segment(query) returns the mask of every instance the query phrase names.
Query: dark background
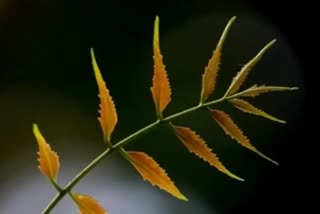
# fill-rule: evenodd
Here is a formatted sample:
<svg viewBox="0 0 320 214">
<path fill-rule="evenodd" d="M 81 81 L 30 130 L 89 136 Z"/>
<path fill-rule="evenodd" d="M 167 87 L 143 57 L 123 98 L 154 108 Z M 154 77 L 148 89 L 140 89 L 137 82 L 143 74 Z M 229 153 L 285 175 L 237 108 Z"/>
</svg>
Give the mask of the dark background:
<svg viewBox="0 0 320 214">
<path fill-rule="evenodd" d="M 296 36 L 298 32 L 306 31 L 305 16 L 299 18 L 293 4 L 285 10 L 275 1 L 254 2 L 250 1 L 179 1 L 143 2 L 123 1 L 119 2 L 95 1 L 60 1 L 56 0 L 42 1 L 17 1 L 1 0 L 0 7 L 0 179 L 4 189 L 0 196 L 0 207 L 9 202 L 7 196 L 16 192 L 16 181 L 28 185 L 23 179 L 24 174 L 17 179 L 18 175 L 26 171 L 37 178 L 41 176 L 36 167 L 36 156 L 37 146 L 31 131 L 32 123 L 36 122 L 51 145 L 61 156 L 62 167 L 77 165 L 70 177 L 64 177 L 61 170 L 61 180 L 66 182 L 103 149 L 99 125 L 96 119 L 98 106 L 97 89 L 90 62 L 89 49 L 94 47 L 102 73 L 116 104 L 119 120 L 113 137 L 115 142 L 154 120 L 154 108 L 149 90 L 152 76 L 152 37 L 154 16 L 160 15 L 160 38 L 162 51 L 173 91 L 173 100 L 166 111 L 168 115 L 196 104 L 200 91 L 201 75 L 227 21 L 234 15 L 238 17 L 226 40 L 215 98 L 221 96 L 240 67 L 256 54 L 265 44 L 274 38 L 279 40 L 253 70 L 244 86 L 250 86 L 254 83 L 272 85 L 299 86 L 301 90 L 293 92 L 280 92 L 256 98 L 252 103 L 289 123 L 284 125 L 242 113 L 225 104 L 217 106 L 226 110 L 260 150 L 280 163 L 280 167 L 275 166 L 240 146 L 224 134 L 214 122 L 204 113 L 196 113 L 175 121 L 176 125 L 186 125 L 197 131 L 231 171 L 247 180 L 245 184 L 235 181 L 220 173 L 186 151 L 177 140 L 165 128 L 151 133 L 128 146 L 131 150 L 143 150 L 155 158 L 167 171 L 176 184 L 191 187 L 196 194 L 201 196 L 204 203 L 222 213 L 274 213 L 289 209 L 298 198 L 294 193 L 300 189 L 301 181 L 298 169 L 302 164 L 297 153 L 298 139 L 303 136 L 302 128 L 306 118 L 304 114 L 308 99 L 307 72 L 303 58 L 305 37 Z M 39 205 L 40 210 L 51 200 L 49 196 Z M 299 10 L 306 11 L 304 5 L 299 5 Z"/>
</svg>

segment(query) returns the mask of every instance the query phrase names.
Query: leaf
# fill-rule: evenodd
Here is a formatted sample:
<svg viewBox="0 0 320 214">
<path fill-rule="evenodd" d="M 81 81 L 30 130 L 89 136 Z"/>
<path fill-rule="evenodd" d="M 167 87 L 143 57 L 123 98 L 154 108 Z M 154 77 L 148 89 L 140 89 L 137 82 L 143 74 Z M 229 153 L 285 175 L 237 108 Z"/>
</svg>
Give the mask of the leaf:
<svg viewBox="0 0 320 214">
<path fill-rule="evenodd" d="M 38 162 L 39 160 L 39 168 L 42 173 L 46 176 L 52 180 L 56 180 L 57 176 L 58 176 L 60 164 L 59 162 L 59 158 L 56 152 L 53 151 L 50 146 L 42 135 L 37 125 L 33 123 L 33 132 L 38 143 L 39 149 L 38 156 L 39 154 Z"/>
<path fill-rule="evenodd" d="M 278 163 L 265 155 L 259 151 L 251 144 L 249 140 L 243 133 L 240 129 L 232 120 L 229 115 L 222 111 L 216 110 L 210 110 L 213 117 L 220 127 L 224 130 L 227 135 L 231 136 L 231 138 L 235 139 L 238 143 L 252 151 L 256 153 L 267 160 L 277 165 L 279 165 Z"/>
<path fill-rule="evenodd" d="M 181 193 L 168 176 L 164 169 L 161 168 L 156 161 L 146 154 L 142 152 L 133 152 L 135 151 L 125 152 L 124 149 L 122 153 L 141 175 L 143 179 L 148 181 L 153 185 L 155 185 L 162 189 L 166 191 L 178 199 L 187 201 L 187 198 Z"/>
<path fill-rule="evenodd" d="M 74 200 L 78 207 L 80 211 L 80 214 L 107 214 L 106 210 L 93 198 L 91 196 L 78 194 L 72 193 L 72 199 Z"/>
<path fill-rule="evenodd" d="M 229 21 L 223 32 L 210 60 L 207 66 L 203 75 L 202 76 L 202 85 L 201 98 L 201 102 L 205 102 L 208 98 L 213 92 L 215 88 L 217 75 L 218 75 L 220 61 L 222 48 L 227 35 L 230 28 L 233 22 L 235 21 L 236 17 L 232 17 Z"/>
<path fill-rule="evenodd" d="M 154 57 L 153 55 L 154 61 L 154 70 L 153 81 L 152 79 L 153 84 L 151 88 L 151 90 L 153 98 L 156 108 L 158 116 L 161 116 L 162 113 L 171 100 L 171 91 L 169 82 L 165 68 L 165 66 L 163 63 L 159 42 L 159 17 L 156 17 L 154 25 L 154 32 L 153 45 Z"/>
<path fill-rule="evenodd" d="M 286 121 L 278 119 L 275 117 L 271 115 L 270 115 L 263 111 L 257 108 L 246 101 L 241 99 L 235 99 L 237 98 L 230 100 L 229 100 L 233 105 L 235 107 L 239 109 L 244 112 L 256 115 L 261 116 L 274 121 L 281 123 L 286 123 Z"/>
<path fill-rule="evenodd" d="M 260 86 L 254 85 L 243 92 L 241 96 L 254 97 L 255 97 L 263 93 L 279 91 L 288 91 L 297 90 L 300 88 L 296 87 L 291 87 L 273 86 L 268 86 L 262 85 Z"/>
<path fill-rule="evenodd" d="M 100 116 L 98 119 L 101 125 L 105 140 L 108 142 L 110 142 L 111 135 L 117 123 L 117 115 L 115 106 L 111 96 L 110 95 L 109 91 L 106 86 L 95 58 L 94 51 L 91 47 L 91 55 L 93 68 L 99 91 L 100 105 L 100 111 L 99 109 Z"/>
<path fill-rule="evenodd" d="M 257 55 L 241 68 L 241 69 L 233 79 L 231 84 L 228 89 L 226 95 L 227 96 L 231 95 L 237 92 L 239 92 L 238 91 L 246 79 L 246 78 L 251 70 L 262 57 L 265 52 L 277 41 L 275 40 L 273 40 L 267 44 Z"/>
<path fill-rule="evenodd" d="M 192 130 L 186 127 L 177 126 L 173 126 L 175 130 L 178 137 L 187 148 L 189 151 L 195 154 L 202 159 L 207 162 L 212 166 L 217 168 L 218 170 L 235 179 L 242 181 L 244 181 L 245 180 L 237 176 L 232 173 L 220 162 L 218 158 L 206 144 L 204 140 Z"/>
</svg>

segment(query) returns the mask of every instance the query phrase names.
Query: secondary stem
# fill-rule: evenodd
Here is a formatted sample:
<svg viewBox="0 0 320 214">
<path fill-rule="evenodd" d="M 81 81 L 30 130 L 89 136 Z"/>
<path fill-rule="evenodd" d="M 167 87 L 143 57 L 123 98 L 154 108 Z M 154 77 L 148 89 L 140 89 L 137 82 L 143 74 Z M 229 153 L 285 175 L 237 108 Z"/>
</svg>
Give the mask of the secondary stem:
<svg viewBox="0 0 320 214">
<path fill-rule="evenodd" d="M 48 214 L 65 195 L 88 173 L 105 158 L 114 152 L 120 149 L 137 138 L 141 136 L 154 129 L 163 123 L 167 123 L 182 116 L 193 112 L 205 107 L 218 103 L 222 102 L 226 100 L 238 97 L 242 95 L 246 91 L 243 91 L 227 97 L 223 97 L 219 99 L 209 102 L 198 105 L 177 113 L 167 117 L 162 118 L 162 119 L 152 123 L 123 139 L 111 147 L 107 149 L 97 157 L 81 171 L 66 185 L 64 189 L 61 190 L 43 211 L 42 214 Z"/>
</svg>

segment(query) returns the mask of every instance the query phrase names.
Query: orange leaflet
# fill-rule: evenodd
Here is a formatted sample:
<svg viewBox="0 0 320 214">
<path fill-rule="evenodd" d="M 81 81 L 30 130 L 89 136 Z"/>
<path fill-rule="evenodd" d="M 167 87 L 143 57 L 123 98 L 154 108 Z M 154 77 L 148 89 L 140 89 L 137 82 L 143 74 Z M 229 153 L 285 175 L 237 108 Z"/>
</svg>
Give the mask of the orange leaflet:
<svg viewBox="0 0 320 214">
<path fill-rule="evenodd" d="M 99 91 L 100 103 L 100 107 L 99 114 L 100 112 L 100 117 L 98 118 L 102 128 L 104 135 L 105 141 L 110 142 L 111 135 L 117 123 L 117 115 L 115 106 L 111 96 L 110 95 L 109 91 L 106 86 L 95 58 L 94 51 L 95 50 L 91 49 L 91 55 L 94 72 L 98 86 Z"/>
<path fill-rule="evenodd" d="M 101 206 L 100 205 L 95 199 L 90 196 L 86 195 L 76 194 L 73 193 L 72 195 L 72 199 L 74 200 L 78 207 L 80 211 L 80 214 L 107 214 L 106 210 Z"/>
<path fill-rule="evenodd" d="M 46 176 L 52 180 L 56 180 L 59 170 L 60 165 L 59 160 L 57 153 L 52 150 L 49 144 L 46 143 L 46 141 L 40 132 L 37 125 L 35 123 L 33 126 L 33 132 L 38 143 L 39 149 L 38 156 L 39 154 L 38 162 L 39 160 L 39 168 L 42 173 Z"/>
<path fill-rule="evenodd" d="M 126 153 L 123 149 L 122 153 L 129 161 L 141 175 L 143 179 L 148 181 L 153 185 L 155 185 L 162 189 L 166 191 L 178 199 L 187 201 L 187 198 L 181 193 L 168 176 L 164 169 L 161 168 L 158 163 L 149 156 L 146 154 L 142 152 L 135 152 L 131 151 Z"/>
<path fill-rule="evenodd" d="M 245 91 L 241 96 L 254 97 L 255 97 L 263 93 L 271 92 L 282 91 L 288 91 L 297 90 L 300 88 L 296 87 L 292 87 L 274 86 L 267 86 L 263 85 L 259 86 L 257 85 L 253 85 L 253 86 L 246 90 Z"/>
<path fill-rule="evenodd" d="M 225 28 L 225 29 L 214 51 L 211 59 L 210 59 L 208 64 L 203 75 L 202 76 L 202 85 L 201 98 L 201 102 L 205 102 L 208 98 L 213 92 L 215 88 L 217 75 L 218 74 L 221 55 L 222 47 L 232 23 L 235 21 L 236 17 L 232 17 Z"/>
<path fill-rule="evenodd" d="M 186 127 L 174 126 L 173 126 L 175 130 L 178 137 L 187 148 L 189 151 L 195 154 L 202 159 L 207 162 L 212 166 L 217 168 L 218 170 L 235 179 L 242 181 L 244 181 L 245 180 L 237 176 L 232 173 L 220 162 L 218 158 L 206 144 L 204 140 L 198 135 L 193 131 Z"/>
<path fill-rule="evenodd" d="M 229 115 L 222 111 L 216 110 L 211 110 L 211 113 L 213 117 L 220 127 L 224 130 L 226 134 L 230 136 L 243 146 L 256 153 L 267 160 L 277 165 L 279 165 L 278 163 L 265 155 L 259 151 L 251 144 L 249 140 L 243 133 L 240 129 L 232 120 Z"/>
<path fill-rule="evenodd" d="M 248 75 L 251 70 L 262 57 L 265 52 L 277 41 L 275 40 L 273 40 L 267 44 L 257 55 L 241 68 L 241 69 L 233 79 L 231 84 L 228 89 L 226 95 L 231 95 L 237 93 L 240 88 L 246 79 Z"/>
<path fill-rule="evenodd" d="M 154 57 L 154 70 L 153 81 L 152 79 L 153 84 L 151 88 L 151 90 L 153 98 L 156 108 L 158 116 L 161 116 L 162 113 L 171 100 L 171 91 L 169 82 L 165 68 L 165 66 L 163 63 L 162 58 L 163 58 L 161 54 L 159 42 L 159 19 L 160 18 L 156 17 L 154 25 L 154 29 L 153 48 L 154 54 L 153 59 Z"/>
<path fill-rule="evenodd" d="M 241 99 L 235 99 L 229 100 L 233 105 L 235 107 L 244 112 L 256 115 L 261 116 L 274 121 L 281 123 L 286 123 L 286 121 L 282 120 L 279 119 L 271 115 L 270 115 L 263 111 L 257 108 L 246 101 Z"/>
</svg>

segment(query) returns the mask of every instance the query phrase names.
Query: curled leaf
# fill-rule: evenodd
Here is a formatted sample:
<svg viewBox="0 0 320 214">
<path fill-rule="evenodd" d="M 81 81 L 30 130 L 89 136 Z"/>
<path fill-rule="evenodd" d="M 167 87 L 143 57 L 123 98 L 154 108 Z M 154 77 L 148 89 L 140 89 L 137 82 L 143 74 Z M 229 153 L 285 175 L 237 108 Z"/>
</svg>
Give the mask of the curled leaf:
<svg viewBox="0 0 320 214">
<path fill-rule="evenodd" d="M 56 152 L 53 151 L 50 146 L 42 135 L 37 125 L 35 123 L 33 126 L 33 132 L 38 143 L 39 149 L 38 156 L 39 154 L 38 162 L 39 160 L 39 168 L 42 173 L 46 176 L 52 180 L 56 180 L 57 176 L 58 176 L 60 164 L 59 162 L 59 158 Z"/>
<path fill-rule="evenodd" d="M 246 79 L 248 75 L 251 70 L 262 57 L 265 52 L 277 41 L 275 40 L 273 40 L 267 44 L 257 55 L 241 68 L 241 69 L 233 79 L 231 84 L 228 89 L 226 95 L 228 96 L 238 92 L 238 91 Z"/>
<path fill-rule="evenodd" d="M 300 88 L 296 87 L 291 87 L 273 86 L 268 86 L 262 85 L 260 86 L 254 85 L 243 92 L 241 96 L 254 97 L 255 97 L 263 93 L 273 92 L 280 91 L 288 91 L 297 90 Z"/>
<path fill-rule="evenodd" d="M 93 68 L 99 91 L 100 104 L 100 108 L 99 113 L 100 113 L 100 117 L 98 118 L 103 131 L 105 140 L 108 142 L 110 142 L 111 135 L 117 123 L 117 115 L 115 106 L 111 96 L 110 95 L 109 91 L 107 88 L 102 76 L 94 55 L 94 51 L 91 47 L 91 56 Z"/>
<path fill-rule="evenodd" d="M 235 99 L 229 100 L 233 105 L 235 107 L 244 112 L 256 115 L 261 116 L 274 121 L 281 123 L 286 123 L 286 121 L 282 120 L 279 119 L 271 115 L 270 115 L 263 111 L 257 108 L 246 101 L 241 99 Z"/>
<path fill-rule="evenodd" d="M 210 60 L 207 66 L 203 75 L 202 76 L 202 83 L 201 98 L 201 102 L 205 102 L 208 98 L 213 92 L 215 88 L 217 75 L 218 74 L 221 55 L 222 47 L 232 23 L 235 21 L 236 17 L 232 17 L 229 21 L 223 32 Z"/>
<path fill-rule="evenodd" d="M 91 196 L 78 194 L 72 193 L 72 199 L 74 200 L 80 211 L 80 214 L 107 214 L 106 210 L 93 198 Z"/>
<path fill-rule="evenodd" d="M 178 199 L 187 201 L 187 198 L 181 193 L 168 176 L 164 169 L 162 169 L 159 165 L 153 158 L 142 152 L 133 152 L 135 151 L 125 152 L 123 149 L 122 153 L 125 157 L 135 168 L 140 174 L 141 175 L 143 179 L 148 181 L 153 185 L 155 185 L 169 193 Z"/>
<path fill-rule="evenodd" d="M 169 82 L 165 68 L 165 65 L 163 64 L 162 55 L 160 50 L 159 39 L 159 17 L 156 17 L 154 24 L 154 32 L 153 45 L 154 57 L 153 55 L 154 61 L 154 73 L 152 82 L 153 82 L 151 89 L 152 94 L 158 116 L 161 116 L 162 113 L 171 100 L 171 91 Z"/>
<path fill-rule="evenodd" d="M 173 126 L 178 137 L 181 141 L 187 148 L 189 151 L 195 154 L 202 159 L 207 162 L 212 166 L 217 168 L 218 170 L 235 179 L 242 181 L 244 181 L 245 180 L 237 176 L 232 173 L 220 162 L 218 158 L 206 144 L 204 140 L 192 130 L 186 127 L 177 126 Z"/>
<path fill-rule="evenodd" d="M 231 138 L 235 139 L 238 143 L 252 151 L 256 153 L 267 160 L 277 165 L 279 165 L 278 163 L 265 155 L 258 150 L 251 144 L 249 140 L 243 133 L 240 129 L 232 120 L 229 115 L 222 111 L 218 110 L 211 110 L 211 113 L 213 117 L 220 127 L 224 130 L 227 135 L 231 136 Z"/>
</svg>

